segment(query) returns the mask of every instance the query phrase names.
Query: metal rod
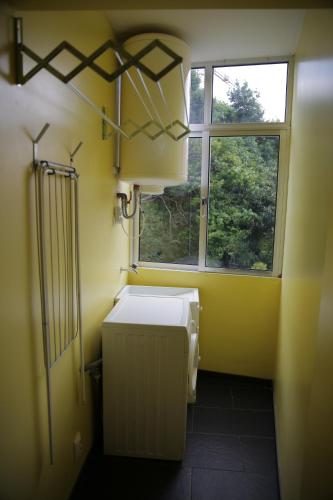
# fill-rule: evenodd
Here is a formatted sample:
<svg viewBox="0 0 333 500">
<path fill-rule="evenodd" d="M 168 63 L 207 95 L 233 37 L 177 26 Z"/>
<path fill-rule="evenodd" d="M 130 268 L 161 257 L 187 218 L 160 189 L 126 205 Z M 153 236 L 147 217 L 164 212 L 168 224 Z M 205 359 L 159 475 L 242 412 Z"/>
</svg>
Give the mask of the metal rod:
<svg viewBox="0 0 333 500">
<path fill-rule="evenodd" d="M 125 72 L 134 90 L 145 109 L 150 118 L 153 120 L 154 118 L 148 107 L 145 102 L 133 79 L 130 74 L 128 70 L 125 71 Z M 115 52 L 116 56 L 120 63 L 121 64 L 123 64 L 123 62 L 118 52 Z"/>
<path fill-rule="evenodd" d="M 62 337 L 61 330 L 62 332 L 61 323 L 61 287 L 60 264 L 60 253 L 59 230 L 59 223 L 58 210 L 58 206 L 57 199 L 58 201 L 57 184 L 57 179 L 56 176 L 54 180 L 55 186 L 55 198 L 56 202 L 55 205 L 56 229 L 57 251 L 57 260 L 58 282 L 58 329 L 59 351 L 59 356 L 62 351 Z"/>
<path fill-rule="evenodd" d="M 119 77 L 116 82 L 116 116 L 117 124 L 120 125 L 121 121 L 121 77 Z M 120 164 L 120 134 L 116 132 L 115 141 L 115 169 L 116 175 L 119 175 L 121 169 Z"/>
<path fill-rule="evenodd" d="M 187 128 L 189 125 L 189 117 L 187 104 L 186 93 L 185 85 L 184 70 L 182 62 L 179 66 L 180 73 L 181 79 L 182 88 L 184 104 L 186 117 L 187 123 Z"/>
<path fill-rule="evenodd" d="M 169 123 L 172 123 L 173 120 L 172 119 L 169 107 L 168 107 L 164 92 L 162 87 L 162 83 L 160 81 L 156 83 L 159 90 L 162 101 L 165 107 L 166 113 L 168 117 Z"/>
<path fill-rule="evenodd" d="M 144 80 L 144 78 L 139 68 L 135 68 L 137 72 L 144 89 L 147 95 L 149 100 L 150 100 L 151 104 L 161 126 L 165 129 L 165 126 L 161 118 L 153 99 Z"/>
<path fill-rule="evenodd" d="M 127 134 L 118 126 L 105 114 L 101 111 L 95 103 L 94 103 L 84 94 L 76 87 L 70 83 L 67 83 L 67 86 L 82 99 L 94 109 L 97 114 L 101 117 L 110 125 L 121 134 L 127 138 L 128 139 L 131 137 Z"/>
<path fill-rule="evenodd" d="M 69 165 L 59 163 L 46 160 L 39 160 L 36 162 L 36 166 L 38 166 L 42 169 L 53 168 L 57 169 L 58 171 L 62 171 L 68 174 L 76 174 L 76 171 L 74 167 Z"/>
<path fill-rule="evenodd" d="M 52 208 L 51 185 L 51 178 L 52 177 L 48 176 L 48 183 L 49 205 L 49 228 L 50 250 L 50 258 L 51 280 L 52 302 L 52 319 L 54 351 L 54 355 L 53 358 L 56 359 L 57 355 L 56 330 L 55 317 L 55 303 L 54 296 L 55 298 L 54 285 L 54 275 L 53 271 L 54 267 L 53 250 L 53 237 L 52 228 L 53 224 L 52 215 Z M 56 204 L 56 199 L 55 202 Z"/>
<path fill-rule="evenodd" d="M 45 362 L 46 375 L 47 397 L 48 418 L 49 438 L 49 446 L 50 460 L 51 466 L 54 462 L 54 447 L 53 424 L 52 397 L 51 376 L 50 369 L 51 365 L 50 352 L 49 312 L 48 305 L 47 272 L 47 264 L 45 242 L 45 231 L 44 208 L 44 176 L 42 170 L 38 170 L 36 174 L 38 175 L 38 213 L 39 221 L 40 239 L 39 243 L 40 249 L 41 270 L 40 277 L 41 299 L 42 311 L 42 327 L 44 344 Z"/>
<path fill-rule="evenodd" d="M 67 316 L 67 305 L 66 301 L 67 297 L 66 293 L 67 291 L 67 271 L 66 254 L 66 250 L 65 227 L 65 217 L 64 206 L 63 183 L 63 178 L 61 178 L 60 190 L 61 198 L 61 210 L 62 232 L 63 253 L 64 271 L 64 348 L 68 347 L 67 346 L 67 320 L 66 322 Z"/>
<path fill-rule="evenodd" d="M 78 180 L 76 177 L 74 180 L 74 192 L 75 214 L 75 240 L 76 262 L 76 270 L 77 292 L 78 323 L 79 334 L 80 340 L 80 360 L 81 364 L 80 368 L 81 376 L 81 388 L 82 400 L 84 404 L 86 402 L 85 381 L 84 351 L 83 339 L 82 322 L 81 297 L 81 289 L 80 266 L 79 237 L 79 210 L 78 203 L 79 205 L 78 196 Z"/>
<path fill-rule="evenodd" d="M 70 287 L 71 295 L 70 293 L 71 313 L 71 330 L 72 334 L 71 337 L 72 341 L 75 337 L 74 318 L 74 275 L 73 271 L 74 267 L 73 256 L 73 226 L 71 223 L 69 226 L 69 237 L 70 251 L 69 255 L 70 259 L 70 274 L 71 278 L 70 283 Z M 73 213 L 73 185 L 71 181 L 69 184 L 70 196 L 69 200 L 70 208 L 70 221 L 74 221 L 75 224 L 75 219 Z"/>
</svg>

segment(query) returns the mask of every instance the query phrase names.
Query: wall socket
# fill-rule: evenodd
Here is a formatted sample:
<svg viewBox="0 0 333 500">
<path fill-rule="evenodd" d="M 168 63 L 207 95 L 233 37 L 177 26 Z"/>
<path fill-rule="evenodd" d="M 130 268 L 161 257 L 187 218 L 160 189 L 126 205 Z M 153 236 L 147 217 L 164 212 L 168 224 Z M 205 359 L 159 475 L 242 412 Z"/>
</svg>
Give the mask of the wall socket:
<svg viewBox="0 0 333 500">
<path fill-rule="evenodd" d="M 75 463 L 77 461 L 78 461 L 83 452 L 83 443 L 81 434 L 79 431 L 75 434 L 73 444 L 73 455 Z"/>
</svg>

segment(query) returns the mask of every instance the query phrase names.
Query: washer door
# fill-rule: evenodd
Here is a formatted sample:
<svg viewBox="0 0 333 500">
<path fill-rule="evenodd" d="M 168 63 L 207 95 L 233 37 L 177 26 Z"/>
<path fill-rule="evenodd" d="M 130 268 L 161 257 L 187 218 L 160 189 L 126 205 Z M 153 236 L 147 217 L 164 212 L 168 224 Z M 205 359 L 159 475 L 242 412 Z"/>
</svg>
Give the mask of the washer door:
<svg viewBox="0 0 333 500">
<path fill-rule="evenodd" d="M 200 359 L 199 352 L 198 333 L 192 333 L 190 341 L 189 357 L 188 376 L 188 403 L 195 403 L 196 399 L 196 388 L 198 367 Z"/>
</svg>

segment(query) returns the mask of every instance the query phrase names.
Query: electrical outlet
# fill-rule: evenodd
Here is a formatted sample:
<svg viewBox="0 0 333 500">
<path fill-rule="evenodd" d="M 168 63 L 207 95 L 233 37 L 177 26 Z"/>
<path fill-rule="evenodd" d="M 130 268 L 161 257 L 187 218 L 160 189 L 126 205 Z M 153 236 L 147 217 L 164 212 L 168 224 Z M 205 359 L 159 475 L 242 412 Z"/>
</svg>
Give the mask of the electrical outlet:
<svg viewBox="0 0 333 500">
<path fill-rule="evenodd" d="M 82 454 L 83 450 L 83 446 L 82 437 L 80 433 L 81 432 L 77 432 L 74 437 L 73 446 L 73 450 L 74 460 L 75 462 L 79 460 L 79 459 Z"/>
<path fill-rule="evenodd" d="M 120 207 L 116 206 L 114 209 L 114 223 L 117 224 L 121 224 L 123 219 L 121 209 Z"/>
</svg>

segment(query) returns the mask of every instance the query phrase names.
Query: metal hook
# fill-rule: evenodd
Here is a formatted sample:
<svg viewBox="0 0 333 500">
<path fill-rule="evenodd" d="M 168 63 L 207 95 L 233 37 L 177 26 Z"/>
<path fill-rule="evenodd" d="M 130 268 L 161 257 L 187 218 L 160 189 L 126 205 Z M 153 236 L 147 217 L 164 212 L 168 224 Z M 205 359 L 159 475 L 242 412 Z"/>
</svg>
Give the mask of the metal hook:
<svg viewBox="0 0 333 500">
<path fill-rule="evenodd" d="M 74 152 L 70 153 L 70 162 L 72 165 L 74 157 L 83 144 L 83 143 L 84 142 L 80 141 L 77 146 L 73 151 Z"/>
<path fill-rule="evenodd" d="M 50 124 L 49 123 L 45 123 L 45 124 L 37 136 L 33 141 L 33 164 L 36 165 L 37 163 L 37 156 L 38 144 L 39 142 L 45 134 L 50 126 Z"/>
<path fill-rule="evenodd" d="M 45 123 L 45 124 L 36 138 L 33 142 L 36 144 L 39 142 L 46 132 L 50 126 L 50 124 L 49 123 Z"/>
</svg>

